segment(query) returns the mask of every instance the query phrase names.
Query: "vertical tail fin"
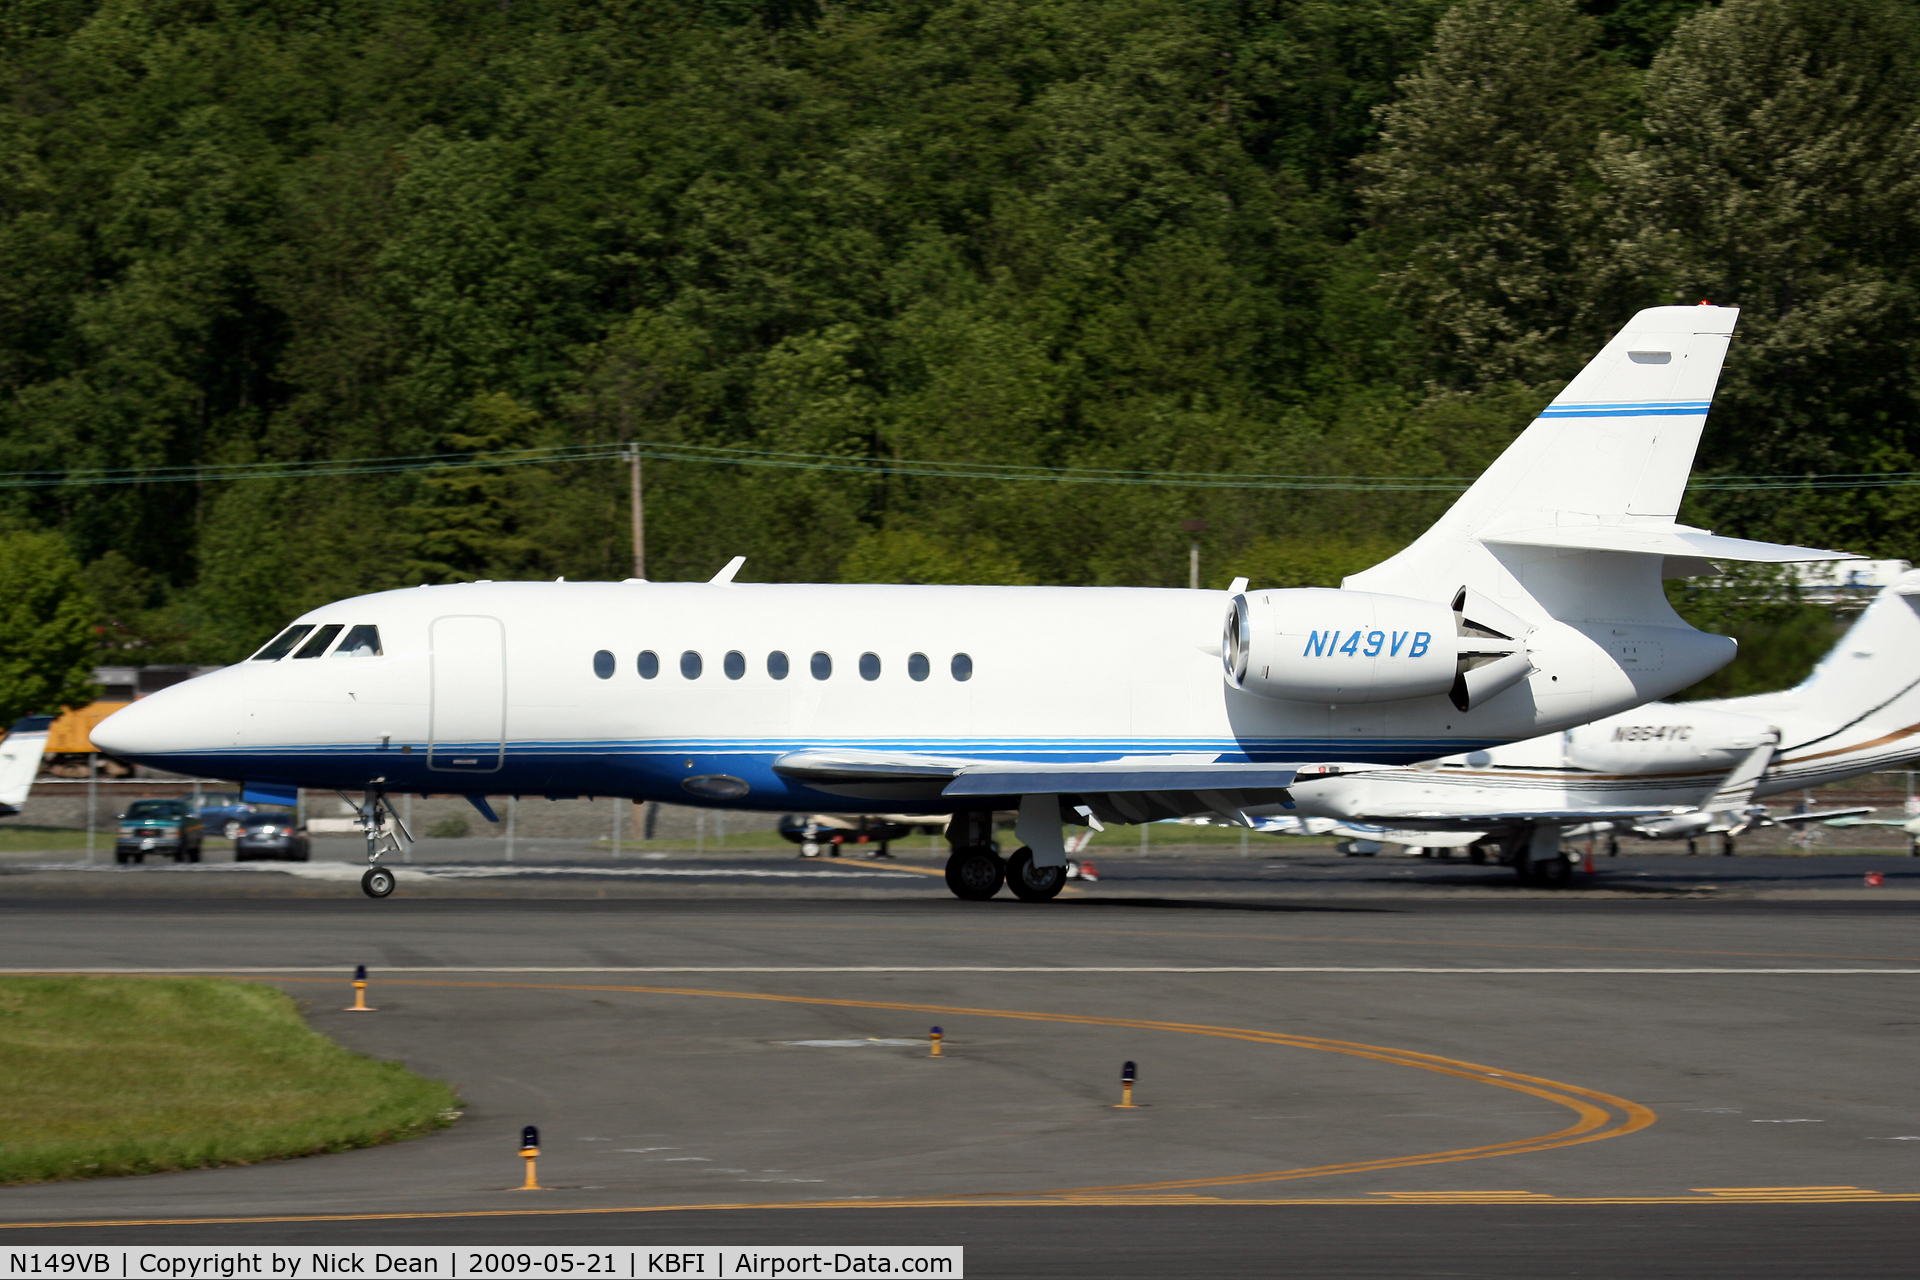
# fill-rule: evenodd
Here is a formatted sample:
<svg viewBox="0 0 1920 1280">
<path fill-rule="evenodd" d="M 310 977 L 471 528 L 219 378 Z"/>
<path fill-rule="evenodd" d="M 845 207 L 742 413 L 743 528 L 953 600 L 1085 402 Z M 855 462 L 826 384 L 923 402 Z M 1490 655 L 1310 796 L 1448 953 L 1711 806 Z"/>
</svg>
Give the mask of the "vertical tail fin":
<svg viewBox="0 0 1920 1280">
<path fill-rule="evenodd" d="M 16 812 L 25 803 L 41 762 L 49 737 L 50 727 L 54 718 L 50 716 L 29 716 L 16 722 L 0 745 L 0 806 L 5 806 L 9 812 Z"/>
<path fill-rule="evenodd" d="M 1701 572 L 1704 558 L 1782 561 L 1833 558 L 1833 553 L 1720 538 L 1674 523 L 1738 313 L 1736 308 L 1704 306 L 1650 308 L 1635 315 L 1431 529 L 1398 555 L 1345 581 L 1346 587 L 1423 598 L 1466 585 L 1535 622 L 1625 621 L 1684 628 L 1667 603 L 1660 583 L 1666 571 Z"/>
<path fill-rule="evenodd" d="M 1829 726 L 1820 736 L 1844 732 L 1844 741 L 1865 741 L 1920 726 L 1920 569 L 1910 570 L 1880 592 L 1800 685 L 1785 691 L 1716 701 L 1711 706 L 1761 717 L 1789 717 L 1804 724 Z M 1804 748 L 1807 742 L 1793 742 L 1788 745 Z"/>
</svg>

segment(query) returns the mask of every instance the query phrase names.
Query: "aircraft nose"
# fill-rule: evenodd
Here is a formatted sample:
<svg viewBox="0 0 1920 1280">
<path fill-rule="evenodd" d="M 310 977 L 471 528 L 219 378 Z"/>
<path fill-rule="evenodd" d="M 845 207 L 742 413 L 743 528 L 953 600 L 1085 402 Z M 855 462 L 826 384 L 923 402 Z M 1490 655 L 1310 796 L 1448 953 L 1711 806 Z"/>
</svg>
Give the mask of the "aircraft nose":
<svg viewBox="0 0 1920 1280">
<path fill-rule="evenodd" d="M 169 758 L 231 748 L 237 744 L 244 708 L 239 671 L 229 667 L 156 692 L 125 707 L 100 722 L 90 736 L 96 748 L 120 758 L 143 763 L 164 764 Z"/>
</svg>

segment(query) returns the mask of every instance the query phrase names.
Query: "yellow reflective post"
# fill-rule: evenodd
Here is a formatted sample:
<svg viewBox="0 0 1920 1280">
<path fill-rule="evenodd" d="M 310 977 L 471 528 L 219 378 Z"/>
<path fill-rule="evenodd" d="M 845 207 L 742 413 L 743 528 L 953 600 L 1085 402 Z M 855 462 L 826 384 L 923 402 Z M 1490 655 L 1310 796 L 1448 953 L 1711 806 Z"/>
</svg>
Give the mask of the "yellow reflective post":
<svg viewBox="0 0 1920 1280">
<path fill-rule="evenodd" d="M 940 1057 L 942 1053 L 943 1030 L 938 1026 L 933 1026 L 930 1031 L 931 1057 Z"/>
<path fill-rule="evenodd" d="M 355 1003 L 344 1011 L 353 1012 L 367 1012 L 376 1011 L 375 1008 L 367 1005 L 365 999 L 367 984 L 367 973 L 366 968 L 364 964 L 357 966 L 353 983 L 355 991 Z"/>
<path fill-rule="evenodd" d="M 1134 1109 L 1135 1105 L 1132 1100 L 1133 1090 L 1137 1074 L 1136 1065 L 1133 1061 L 1128 1061 L 1123 1064 L 1121 1079 L 1123 1092 L 1122 1100 L 1118 1107 L 1128 1109 Z"/>
<path fill-rule="evenodd" d="M 519 1154 L 526 1162 L 525 1180 L 521 1190 L 539 1190 L 536 1173 L 536 1163 L 539 1152 L 539 1140 L 537 1127 L 529 1125 L 523 1128 Z"/>
</svg>

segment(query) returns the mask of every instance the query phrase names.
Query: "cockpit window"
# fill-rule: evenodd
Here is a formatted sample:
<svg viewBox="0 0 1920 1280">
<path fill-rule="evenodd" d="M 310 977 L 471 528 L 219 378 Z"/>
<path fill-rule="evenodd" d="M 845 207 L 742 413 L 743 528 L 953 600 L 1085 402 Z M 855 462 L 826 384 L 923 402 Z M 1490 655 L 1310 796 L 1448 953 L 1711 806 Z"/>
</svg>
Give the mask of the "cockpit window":
<svg viewBox="0 0 1920 1280">
<path fill-rule="evenodd" d="M 294 659 L 303 659 L 318 658 L 324 654 L 334 639 L 343 629 L 343 624 L 331 624 L 320 627 L 294 655 Z"/>
<path fill-rule="evenodd" d="M 364 624 L 352 627 L 338 646 L 334 649 L 332 657 L 363 657 L 382 656 L 383 651 L 377 626 Z"/>
<path fill-rule="evenodd" d="M 276 661 L 286 656 L 314 627 L 310 624 L 290 626 L 255 655 L 253 660 L 264 661 Z"/>
</svg>

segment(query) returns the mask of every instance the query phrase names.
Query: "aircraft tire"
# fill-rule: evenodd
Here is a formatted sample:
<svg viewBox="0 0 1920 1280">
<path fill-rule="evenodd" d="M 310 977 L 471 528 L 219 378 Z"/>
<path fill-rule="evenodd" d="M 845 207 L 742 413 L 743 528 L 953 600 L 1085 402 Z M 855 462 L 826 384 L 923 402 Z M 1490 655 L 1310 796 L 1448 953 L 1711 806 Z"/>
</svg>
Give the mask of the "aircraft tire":
<svg viewBox="0 0 1920 1280">
<path fill-rule="evenodd" d="M 1473 843 L 1468 850 L 1468 858 L 1471 863 L 1477 865 L 1484 865 L 1488 860 L 1487 850 L 1481 843 Z"/>
<path fill-rule="evenodd" d="M 1018 899 L 1028 902 L 1049 901 L 1058 896 L 1065 884 L 1065 867 L 1038 868 L 1034 866 L 1031 848 L 1022 847 L 1007 860 L 1005 871 L 1006 883 Z"/>
<path fill-rule="evenodd" d="M 372 867 L 364 874 L 361 883 L 362 890 L 369 898 L 382 899 L 391 895 L 396 885 L 394 874 L 384 867 Z"/>
<path fill-rule="evenodd" d="M 1538 887 L 1550 889 L 1563 889 L 1570 886 L 1573 878 L 1573 862 L 1564 856 L 1557 856 L 1540 862 L 1533 864 L 1531 880 Z"/>
<path fill-rule="evenodd" d="M 995 896 L 1005 879 L 1005 864 L 986 847 L 955 849 L 948 860 L 945 872 L 946 884 L 955 896 L 967 901 L 986 901 Z"/>
</svg>

